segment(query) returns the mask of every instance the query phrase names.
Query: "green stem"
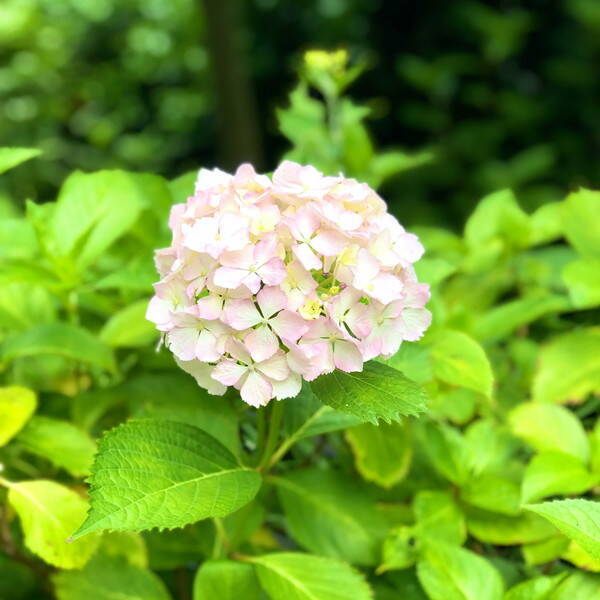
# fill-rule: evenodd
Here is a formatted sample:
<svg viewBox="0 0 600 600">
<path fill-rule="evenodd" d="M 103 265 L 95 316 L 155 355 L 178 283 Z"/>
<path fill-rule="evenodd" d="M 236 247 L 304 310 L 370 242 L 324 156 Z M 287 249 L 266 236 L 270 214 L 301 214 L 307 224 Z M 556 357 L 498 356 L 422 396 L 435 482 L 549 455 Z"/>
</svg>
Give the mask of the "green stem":
<svg viewBox="0 0 600 600">
<path fill-rule="evenodd" d="M 278 401 L 274 401 L 274 402 L 270 417 L 269 430 L 263 454 L 259 466 L 259 470 L 263 470 L 266 468 L 270 461 L 278 440 L 283 418 L 283 412 L 284 406 L 282 402 Z"/>
<path fill-rule="evenodd" d="M 222 520 L 221 518 L 213 518 L 213 522 L 215 527 L 215 538 L 213 547 L 212 558 L 217 559 L 223 558 L 225 555 L 225 549 L 228 544 L 227 534 Z"/>
<path fill-rule="evenodd" d="M 266 416 L 267 412 L 266 409 L 257 409 L 256 418 L 257 434 L 255 452 L 254 464 L 258 464 L 263 456 L 266 439 L 266 431 L 267 427 Z"/>
</svg>

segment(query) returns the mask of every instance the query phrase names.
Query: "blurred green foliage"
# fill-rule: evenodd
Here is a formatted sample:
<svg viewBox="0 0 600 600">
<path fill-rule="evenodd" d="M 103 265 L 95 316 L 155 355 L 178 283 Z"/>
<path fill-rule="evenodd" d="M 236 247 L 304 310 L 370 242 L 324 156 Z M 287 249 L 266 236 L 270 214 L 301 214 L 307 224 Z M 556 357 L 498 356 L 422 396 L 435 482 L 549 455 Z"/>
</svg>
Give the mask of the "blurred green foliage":
<svg viewBox="0 0 600 600">
<path fill-rule="evenodd" d="M 600 10 L 595 0 L 566 0 L 550 4 L 539 0 L 495 1 L 460 0 L 452 3 L 405 3 L 388 0 L 253 0 L 241 3 L 242 17 L 233 34 L 241 39 L 257 98 L 259 119 L 269 166 L 273 167 L 285 148 L 273 115 L 292 89 L 300 55 L 307 47 L 344 48 L 367 69 L 351 89 L 364 108 L 350 117 L 367 120 L 376 138 L 387 147 L 412 155 L 427 149 L 437 158 L 403 179 L 390 178 L 382 194 L 404 221 L 460 224 L 473 207 L 473 199 L 501 187 L 515 188 L 525 208 L 532 209 L 580 185 L 597 186 L 600 130 L 598 64 L 600 56 Z M 94 0 L 5 0 L 0 7 L 0 141 L 6 145 L 34 146 L 44 150 L 45 158 L 11 173 L 3 185 L 20 201 L 27 197 L 50 199 L 67 173 L 74 168 L 89 170 L 112 167 L 151 171 L 174 177 L 198 164 L 216 164 L 215 92 L 209 73 L 211 57 L 205 42 L 207 24 L 201 2 L 192 0 Z M 369 148 L 365 136 L 351 142 Z"/>
</svg>

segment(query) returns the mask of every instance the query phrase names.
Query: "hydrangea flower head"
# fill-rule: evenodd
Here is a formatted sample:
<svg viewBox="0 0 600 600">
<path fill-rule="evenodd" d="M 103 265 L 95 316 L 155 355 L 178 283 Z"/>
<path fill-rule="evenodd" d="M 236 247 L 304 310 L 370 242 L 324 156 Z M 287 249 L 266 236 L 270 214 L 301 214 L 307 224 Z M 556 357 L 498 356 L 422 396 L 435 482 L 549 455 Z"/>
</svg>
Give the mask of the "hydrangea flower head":
<svg viewBox="0 0 600 600">
<path fill-rule="evenodd" d="M 424 307 L 429 297 L 428 285 L 418 282 L 412 265 L 424 252 L 416 236 L 407 232 L 387 210 L 384 201 L 367 185 L 341 176 L 327 177 L 313 167 L 284 161 L 270 178 L 256 173 L 251 165 L 243 164 L 233 176 L 217 169 L 199 171 L 194 193 L 185 203 L 173 206 L 169 223 L 174 235 L 171 247 L 156 251 L 155 262 L 161 277 L 148 308 L 147 318 L 154 323 L 180 366 L 212 394 L 223 394 L 229 385 L 237 388 L 245 402 L 257 408 L 275 399 L 297 396 L 303 380 L 310 381 L 337 368 L 347 372 L 362 371 L 364 360 L 394 355 L 402 342 L 418 340 L 431 322 L 431 313 Z"/>
</svg>

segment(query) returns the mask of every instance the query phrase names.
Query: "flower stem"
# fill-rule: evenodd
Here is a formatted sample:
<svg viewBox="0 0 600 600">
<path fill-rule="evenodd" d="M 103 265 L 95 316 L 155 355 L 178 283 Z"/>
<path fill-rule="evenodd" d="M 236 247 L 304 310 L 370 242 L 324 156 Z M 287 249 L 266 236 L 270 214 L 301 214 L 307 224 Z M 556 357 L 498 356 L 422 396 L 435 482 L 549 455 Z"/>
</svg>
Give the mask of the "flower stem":
<svg viewBox="0 0 600 600">
<path fill-rule="evenodd" d="M 283 418 L 283 411 L 284 407 L 282 402 L 278 401 L 274 401 L 273 407 L 270 415 L 269 430 L 263 454 L 259 464 L 259 470 L 264 470 L 269 465 L 271 457 L 276 447 Z"/>
</svg>

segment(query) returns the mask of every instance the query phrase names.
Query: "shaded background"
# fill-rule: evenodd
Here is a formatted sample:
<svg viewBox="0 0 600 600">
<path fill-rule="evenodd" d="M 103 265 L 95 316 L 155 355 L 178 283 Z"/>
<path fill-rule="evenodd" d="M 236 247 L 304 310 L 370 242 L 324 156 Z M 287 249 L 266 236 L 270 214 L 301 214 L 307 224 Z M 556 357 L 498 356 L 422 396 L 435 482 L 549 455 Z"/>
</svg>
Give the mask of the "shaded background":
<svg viewBox="0 0 600 600">
<path fill-rule="evenodd" d="M 252 160 L 265 170 L 272 170 L 289 144 L 279 132 L 274 110 L 287 104 L 302 53 L 309 48 L 347 48 L 353 60 L 366 60 L 369 69 L 350 87 L 350 96 L 371 109 L 368 125 L 377 145 L 414 151 L 431 148 L 435 161 L 386 182 L 381 191 L 393 208 L 410 222 L 437 222 L 458 226 L 484 193 L 504 186 L 514 187 L 527 210 L 557 198 L 578 185 L 597 186 L 600 149 L 599 85 L 597 72 L 600 56 L 600 3 L 595 0 L 408 2 L 393 0 L 250 0 L 244 2 L 199 0 L 5 0 L 0 5 L 0 145 L 41 147 L 45 156 L 7 175 L 0 193 L 17 198 L 51 199 L 66 174 L 75 167 L 87 170 L 115 167 L 156 172 L 171 177 L 201 165 L 231 167 L 243 160 Z"/>
</svg>

